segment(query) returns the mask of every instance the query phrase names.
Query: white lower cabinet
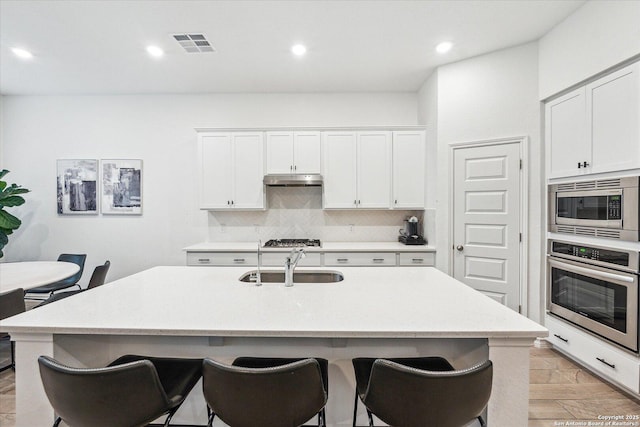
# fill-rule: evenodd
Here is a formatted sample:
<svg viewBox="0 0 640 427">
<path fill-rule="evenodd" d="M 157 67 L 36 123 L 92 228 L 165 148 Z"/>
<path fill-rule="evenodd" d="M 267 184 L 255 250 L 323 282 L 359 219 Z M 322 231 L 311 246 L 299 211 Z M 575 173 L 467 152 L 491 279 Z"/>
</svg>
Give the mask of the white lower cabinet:
<svg viewBox="0 0 640 427">
<path fill-rule="evenodd" d="M 192 266 L 198 265 L 211 266 L 240 266 L 244 265 L 251 266 L 256 266 L 258 260 L 257 253 L 241 252 L 232 253 L 230 252 L 187 252 L 187 265 Z"/>
<path fill-rule="evenodd" d="M 435 266 L 435 252 L 420 252 L 418 253 L 399 253 L 399 266 Z"/>
<path fill-rule="evenodd" d="M 385 266 L 418 266 L 431 267 L 435 265 L 435 252 L 392 252 L 306 252 L 305 257 L 299 261 L 298 266 L 315 267 L 326 266 L 330 267 L 343 266 L 362 266 L 366 267 Z M 192 266 L 256 266 L 258 258 L 257 252 L 203 252 L 187 251 L 187 265 Z M 290 251 L 276 252 L 262 251 L 260 255 L 260 265 L 266 267 L 284 267 L 284 262 Z"/>
<path fill-rule="evenodd" d="M 263 251 L 261 254 L 261 266 L 273 266 L 284 267 L 284 263 L 289 253 L 279 252 L 268 253 Z M 305 257 L 298 262 L 298 266 L 321 266 L 321 253 L 311 253 L 307 252 Z"/>
<path fill-rule="evenodd" d="M 344 253 L 325 253 L 325 266 L 332 266 L 347 265 L 350 266 L 396 266 L 396 253 L 366 253 L 346 252 Z"/>
<path fill-rule="evenodd" d="M 557 318 L 547 315 L 545 325 L 549 330 L 548 340 L 559 350 L 569 355 L 597 373 L 637 394 L 640 393 L 640 359 L 634 355 L 607 343 L 600 339 Z"/>
</svg>

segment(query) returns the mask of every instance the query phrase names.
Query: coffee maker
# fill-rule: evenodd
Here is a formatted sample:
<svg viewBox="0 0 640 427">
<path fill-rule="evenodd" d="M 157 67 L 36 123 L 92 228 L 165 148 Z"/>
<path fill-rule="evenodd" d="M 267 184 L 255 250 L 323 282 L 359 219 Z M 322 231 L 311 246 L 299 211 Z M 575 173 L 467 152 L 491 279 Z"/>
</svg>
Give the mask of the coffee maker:
<svg viewBox="0 0 640 427">
<path fill-rule="evenodd" d="M 399 234 L 398 241 L 406 245 L 426 245 L 427 243 L 426 239 L 420 234 L 420 226 L 418 218 L 414 216 L 404 220 L 404 227 L 399 230 Z"/>
</svg>

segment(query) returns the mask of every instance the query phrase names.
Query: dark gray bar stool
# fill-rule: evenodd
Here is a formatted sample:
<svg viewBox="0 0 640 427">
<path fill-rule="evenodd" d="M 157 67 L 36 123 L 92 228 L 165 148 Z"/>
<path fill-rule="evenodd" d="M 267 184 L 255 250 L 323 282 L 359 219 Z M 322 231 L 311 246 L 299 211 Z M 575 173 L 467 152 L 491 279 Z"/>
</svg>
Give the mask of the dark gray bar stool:
<svg viewBox="0 0 640 427">
<path fill-rule="evenodd" d="M 227 365 L 206 358 L 203 363 L 203 388 L 205 399 L 212 412 L 209 418 L 209 427 L 216 416 L 229 425 L 235 427 L 268 427 L 299 426 L 320 412 L 327 403 L 327 394 L 324 387 L 321 369 L 317 360 L 310 358 L 272 367 L 255 368 Z"/>
<path fill-rule="evenodd" d="M 115 426 L 140 427 L 145 426 L 162 415 L 167 414 L 164 426 L 168 426 L 171 419 L 201 375 L 202 359 L 147 358 L 143 356 L 128 355 L 118 359 L 106 368 L 74 368 L 66 366 L 47 356 L 38 357 L 40 372 L 46 394 L 57 416 L 53 426 L 58 426 L 62 420 L 71 427 L 111 427 Z"/>
<path fill-rule="evenodd" d="M 87 289 L 82 289 L 55 293 L 50 296 L 44 301 L 33 308 L 35 308 L 55 302 L 60 300 L 99 286 L 103 285 L 106 279 L 106 276 L 110 267 L 110 262 L 111 261 L 107 260 L 104 265 L 96 266 L 93 272 L 88 284 Z"/>
<path fill-rule="evenodd" d="M 491 393 L 492 379 L 492 362 L 487 361 L 467 369 L 455 370 L 446 359 L 438 357 L 408 358 L 384 359 L 360 358 L 352 359 L 356 376 L 356 395 L 353 424 L 355 426 L 358 398 L 365 404 L 369 419 L 369 426 L 374 426 L 372 414 L 390 425 L 398 427 L 423 427 L 427 425 L 442 427 L 459 427 L 467 424 L 477 418 L 482 426 L 486 425 L 481 415 L 486 407 Z"/>
</svg>

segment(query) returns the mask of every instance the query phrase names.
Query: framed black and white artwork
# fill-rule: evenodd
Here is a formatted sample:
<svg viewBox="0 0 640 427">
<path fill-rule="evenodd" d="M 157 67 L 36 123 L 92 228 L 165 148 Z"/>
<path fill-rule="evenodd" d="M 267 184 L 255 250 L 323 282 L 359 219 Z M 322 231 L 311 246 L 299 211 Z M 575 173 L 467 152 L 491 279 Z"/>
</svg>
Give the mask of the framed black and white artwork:
<svg viewBox="0 0 640 427">
<path fill-rule="evenodd" d="M 102 200 L 101 205 L 103 214 L 119 214 L 138 215 L 142 213 L 142 160 L 138 159 L 101 159 L 102 181 Z"/>
<path fill-rule="evenodd" d="M 84 214 L 98 214 L 97 197 L 98 160 L 90 159 L 61 159 L 57 161 L 57 210 L 58 214 Z"/>
</svg>

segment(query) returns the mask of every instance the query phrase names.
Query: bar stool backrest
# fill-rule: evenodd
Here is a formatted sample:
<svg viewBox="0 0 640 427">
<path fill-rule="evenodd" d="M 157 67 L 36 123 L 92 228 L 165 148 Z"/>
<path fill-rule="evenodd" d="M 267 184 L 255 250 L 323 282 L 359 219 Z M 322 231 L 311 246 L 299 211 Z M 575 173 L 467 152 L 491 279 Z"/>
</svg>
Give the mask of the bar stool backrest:
<svg viewBox="0 0 640 427">
<path fill-rule="evenodd" d="M 225 365 L 206 358 L 203 364 L 203 387 L 205 399 L 215 415 L 227 424 L 234 427 L 270 427 L 299 426 L 316 415 L 325 406 L 327 399 L 319 365 L 315 359 L 308 358 L 288 364 L 269 368 L 249 368 Z"/>
<path fill-rule="evenodd" d="M 56 414 L 70 427 L 85 427 L 144 426 L 165 413 L 173 406 L 165 394 L 153 364 L 148 359 L 105 368 L 74 368 L 66 366 L 47 356 L 40 356 L 38 359 L 44 390 Z"/>
<path fill-rule="evenodd" d="M 367 390 L 363 399 L 365 406 L 384 422 L 397 427 L 422 427 L 426 426 L 451 427 L 459 427 L 467 424 L 481 415 L 489 400 L 492 384 L 492 361 L 487 361 L 468 369 L 453 371 L 427 371 L 409 367 L 384 359 L 379 359 L 374 362 Z"/>
</svg>

